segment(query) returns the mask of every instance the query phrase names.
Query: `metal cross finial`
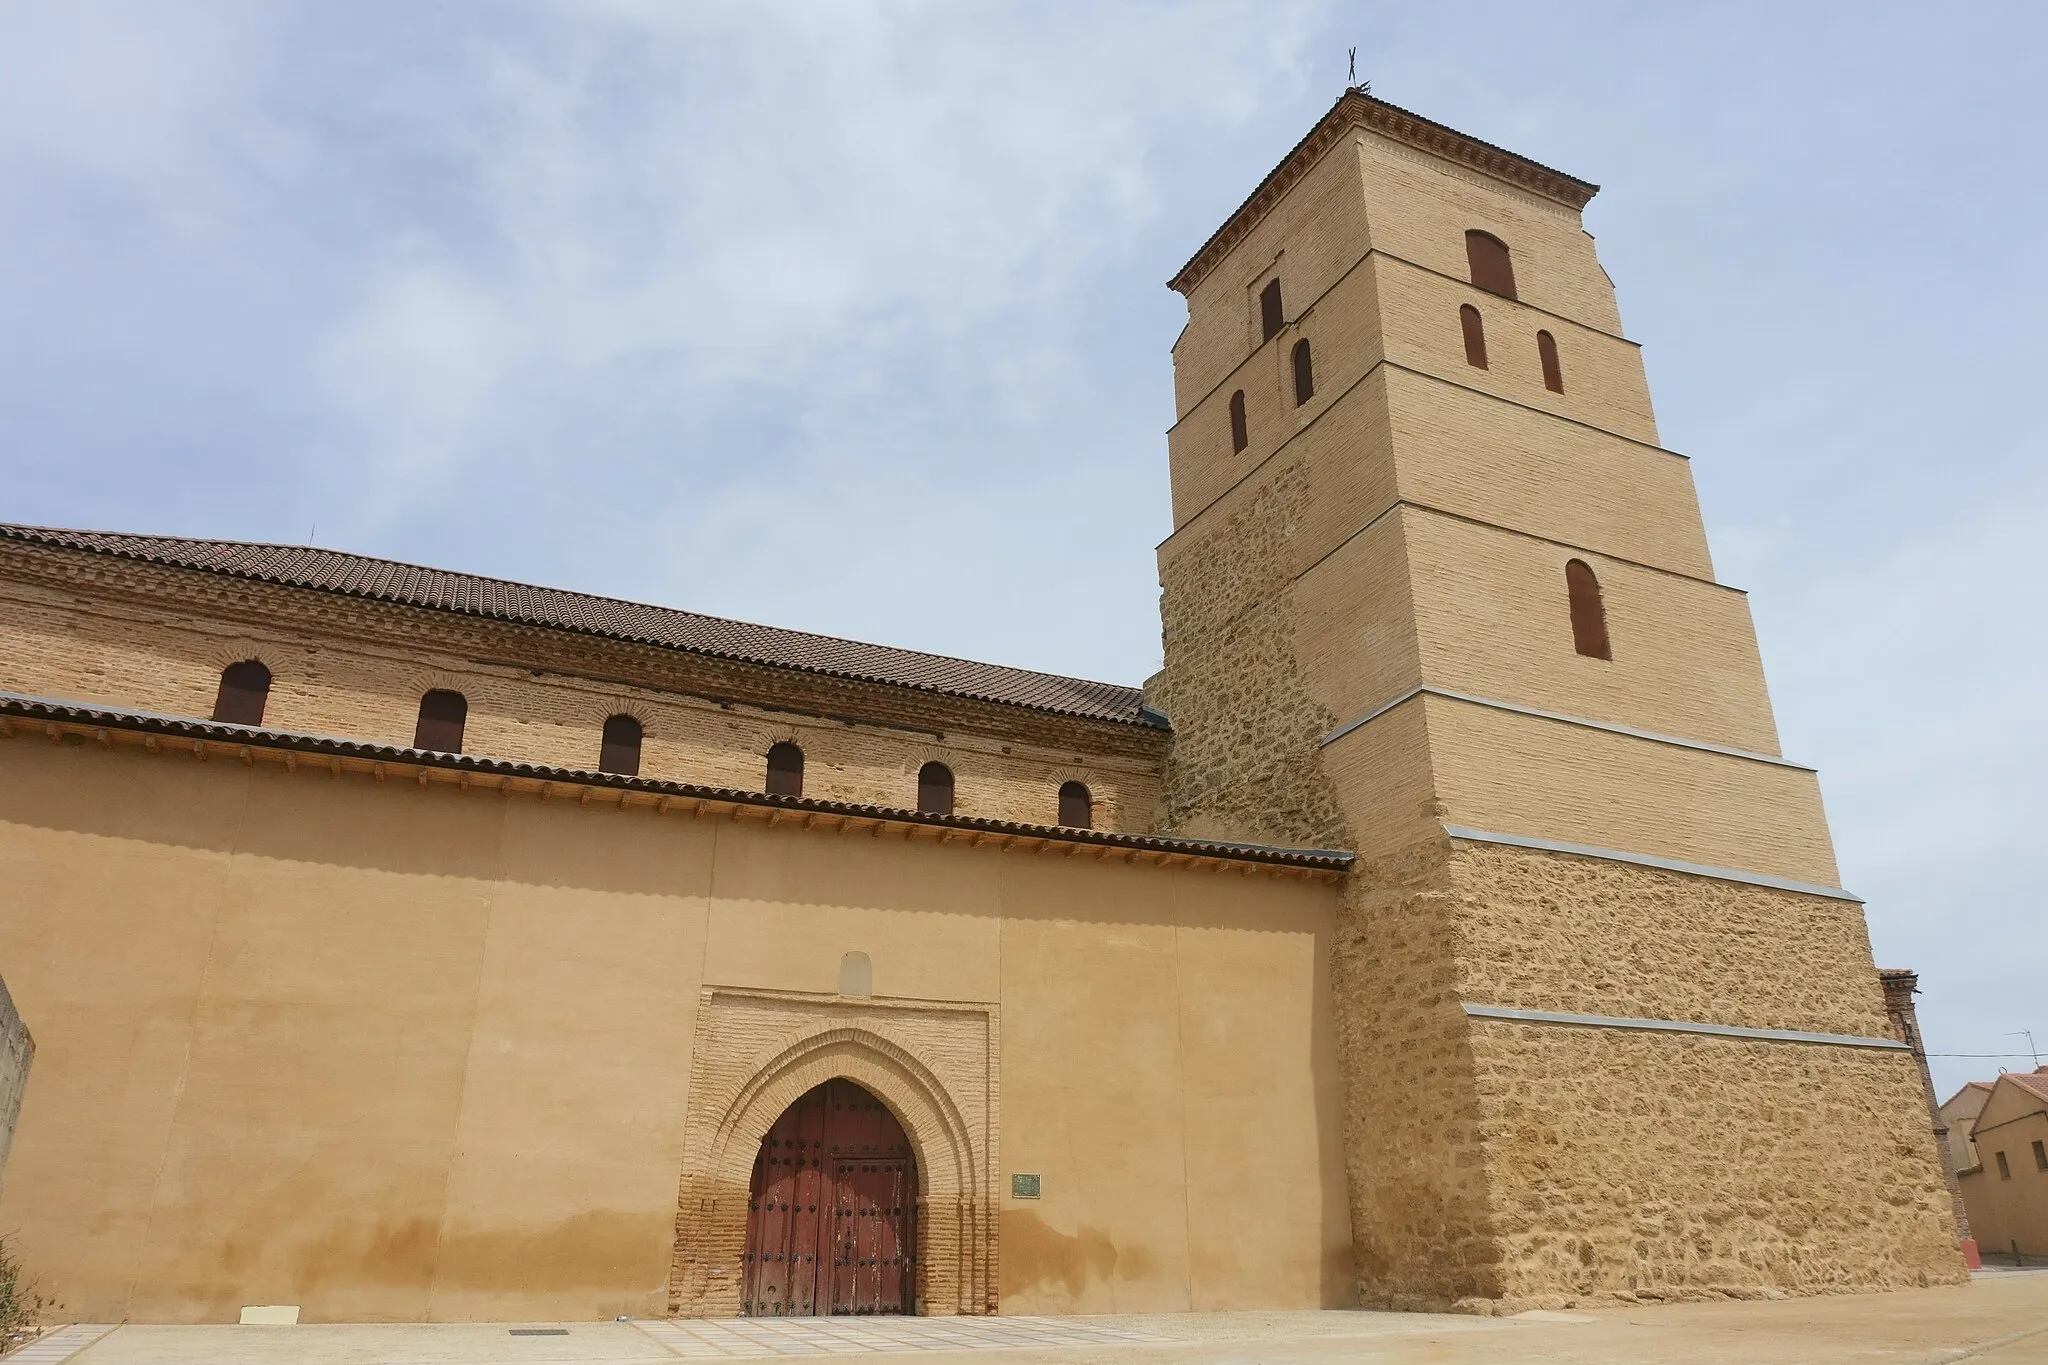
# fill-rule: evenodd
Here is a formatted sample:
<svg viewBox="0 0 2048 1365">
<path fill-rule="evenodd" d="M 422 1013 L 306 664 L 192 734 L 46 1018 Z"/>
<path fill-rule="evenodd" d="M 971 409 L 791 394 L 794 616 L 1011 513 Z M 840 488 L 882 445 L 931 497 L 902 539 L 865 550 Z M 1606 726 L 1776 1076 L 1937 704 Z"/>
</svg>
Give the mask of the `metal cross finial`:
<svg viewBox="0 0 2048 1365">
<path fill-rule="evenodd" d="M 1356 86 L 1356 49 L 1354 45 L 1348 49 L 1348 61 L 1347 86 Z"/>
</svg>

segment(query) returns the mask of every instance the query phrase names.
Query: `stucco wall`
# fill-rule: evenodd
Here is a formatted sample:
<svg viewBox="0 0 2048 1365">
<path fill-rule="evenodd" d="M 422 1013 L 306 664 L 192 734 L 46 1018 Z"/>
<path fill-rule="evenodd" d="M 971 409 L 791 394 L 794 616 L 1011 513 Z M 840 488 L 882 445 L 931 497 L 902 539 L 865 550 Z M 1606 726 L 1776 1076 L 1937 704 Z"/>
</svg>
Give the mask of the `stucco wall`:
<svg viewBox="0 0 2048 1365">
<path fill-rule="evenodd" d="M 32 1036 L 17 1011 L 4 980 L 0 980 L 0 1190 L 4 1190 L 5 1171 L 34 1055 L 35 1045 Z"/>
<path fill-rule="evenodd" d="M 1983 1253 L 2011 1255 L 2015 1248 L 2024 1256 L 2048 1256 L 2048 1174 L 2035 1155 L 2035 1142 L 2048 1152 L 2048 1104 L 2009 1083 L 1997 1085 L 1975 1122 L 1975 1144 L 1979 1165 L 1961 1173 L 1960 1183 L 1971 1226 Z M 2008 1169 L 2001 1175 L 1997 1158 L 2002 1152 Z"/>
<path fill-rule="evenodd" d="M 708 987 L 788 992 L 833 1016 L 842 953 L 870 953 L 877 1000 L 962 1002 L 1001 1010 L 1000 1137 L 992 1171 L 1042 1174 L 1043 1200 L 998 1203 L 997 1286 L 1003 1312 L 1305 1306 L 1346 1301 L 1348 1248 L 1328 989 L 1333 893 L 1313 883 L 840 834 L 417 784 L 46 738 L 23 730 L 0 742 L 0 960 L 42 1047 L 0 1214 L 61 1300 L 88 1320 L 232 1320 L 242 1303 L 301 1303 L 308 1320 L 596 1317 L 666 1311 L 702 992 Z"/>
</svg>

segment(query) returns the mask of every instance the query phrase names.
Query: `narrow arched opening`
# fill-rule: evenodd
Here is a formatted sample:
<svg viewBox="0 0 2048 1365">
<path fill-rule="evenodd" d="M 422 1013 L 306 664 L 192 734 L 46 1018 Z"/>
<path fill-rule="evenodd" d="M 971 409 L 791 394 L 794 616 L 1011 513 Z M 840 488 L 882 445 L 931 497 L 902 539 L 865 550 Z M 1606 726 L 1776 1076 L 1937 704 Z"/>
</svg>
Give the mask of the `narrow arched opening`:
<svg viewBox="0 0 2048 1365">
<path fill-rule="evenodd" d="M 598 771 L 622 775 L 639 775 L 644 728 L 635 717 L 627 714 L 616 714 L 606 719 L 602 729 Z"/>
<path fill-rule="evenodd" d="M 450 753 L 462 753 L 468 703 L 462 693 L 444 689 L 434 689 L 426 692 L 420 702 L 413 747 L 421 750 Z"/>
<path fill-rule="evenodd" d="M 1517 294 L 1510 250 L 1500 239 L 1480 230 L 1467 230 L 1466 240 L 1471 281 L 1475 286 L 1509 299 L 1517 299 Z"/>
<path fill-rule="evenodd" d="M 794 743 L 783 741 L 771 745 L 766 757 L 766 780 L 764 790 L 769 794 L 797 797 L 803 795 L 805 758 L 802 749 Z"/>
<path fill-rule="evenodd" d="M 1233 392 L 1228 405 L 1233 453 L 1242 453 L 1249 445 L 1248 424 L 1245 395 L 1241 389 Z"/>
<path fill-rule="evenodd" d="M 262 726 L 272 675 L 267 666 L 256 660 L 245 660 L 229 664 L 221 673 L 212 719 L 219 722 L 252 726 Z"/>
<path fill-rule="evenodd" d="M 918 774 L 917 811 L 948 816 L 954 812 L 955 798 L 955 783 L 953 771 L 942 762 L 932 761 L 923 765 Z"/>
<path fill-rule="evenodd" d="M 1092 794 L 1085 784 L 1075 779 L 1062 783 L 1058 793 L 1058 824 L 1063 827 L 1084 829 L 1093 827 Z"/>
<path fill-rule="evenodd" d="M 837 1077 L 806 1092 L 785 1110 L 762 1140 L 749 1185 L 748 1220 L 742 1266 L 742 1311 L 747 1316 L 826 1316 L 900 1314 L 915 1312 L 918 1179 L 914 1149 L 896 1116 L 868 1090 L 851 1080 Z"/>
<path fill-rule="evenodd" d="M 1575 558 L 1567 562 L 1565 573 L 1568 591 L 1570 618 L 1576 652 L 1580 655 L 1605 660 L 1612 658 L 1601 586 L 1593 570 L 1585 561 Z"/>
<path fill-rule="evenodd" d="M 1469 365 L 1486 370 L 1488 364 L 1483 319 L 1476 307 L 1468 304 L 1460 307 L 1460 321 L 1466 358 Z"/>
<path fill-rule="evenodd" d="M 1315 392 L 1312 355 L 1309 341 L 1304 338 L 1296 343 L 1292 352 L 1292 365 L 1296 406 L 1306 404 Z"/>
<path fill-rule="evenodd" d="M 1547 330 L 1539 330 L 1537 334 L 1539 361 L 1545 387 L 1553 392 L 1564 393 L 1564 384 L 1558 350 L 1554 336 Z"/>
</svg>

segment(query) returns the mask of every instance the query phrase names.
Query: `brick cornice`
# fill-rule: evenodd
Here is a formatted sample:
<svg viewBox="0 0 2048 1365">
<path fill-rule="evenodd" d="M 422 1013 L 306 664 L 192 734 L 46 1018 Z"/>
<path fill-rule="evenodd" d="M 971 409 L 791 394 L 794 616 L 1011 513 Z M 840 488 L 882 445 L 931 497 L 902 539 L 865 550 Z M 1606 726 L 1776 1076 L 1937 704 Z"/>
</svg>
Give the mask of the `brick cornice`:
<svg viewBox="0 0 2048 1365">
<path fill-rule="evenodd" d="M 0 540 L 0 578 L 48 587 L 92 599 L 121 600 L 174 615 L 213 616 L 223 625 L 259 625 L 290 635 L 375 646 L 405 654 L 452 654 L 480 664 L 551 672 L 752 707 L 937 735 L 964 731 L 1056 750 L 1158 762 L 1171 736 L 1157 727 L 1104 722 L 826 674 L 745 662 L 604 636 L 466 615 L 26 542 Z"/>
<path fill-rule="evenodd" d="M 1040 825 L 992 818 L 940 814 L 813 798 L 785 796 L 475 755 L 442 753 L 401 746 L 127 710 L 84 702 L 0 692 L 0 739 L 44 739 L 63 745 L 140 748 L 157 755 L 188 754 L 195 759 L 274 763 L 295 773 L 303 769 L 416 787 L 492 791 L 504 796 L 571 797 L 584 807 L 596 801 L 615 810 L 745 820 L 840 835 L 855 833 L 1037 853 L 1090 854 L 1100 860 L 1207 871 L 1261 872 L 1324 881 L 1345 874 L 1356 858 L 1350 850 L 1306 848 Z"/>
<path fill-rule="evenodd" d="M 1237 246 L 1292 187 L 1354 127 L 1363 127 L 1406 145 L 1520 188 L 1577 211 L 1593 197 L 1599 187 L 1372 97 L 1355 87 L 1348 90 L 1169 282 L 1169 287 L 1186 296 Z"/>
</svg>

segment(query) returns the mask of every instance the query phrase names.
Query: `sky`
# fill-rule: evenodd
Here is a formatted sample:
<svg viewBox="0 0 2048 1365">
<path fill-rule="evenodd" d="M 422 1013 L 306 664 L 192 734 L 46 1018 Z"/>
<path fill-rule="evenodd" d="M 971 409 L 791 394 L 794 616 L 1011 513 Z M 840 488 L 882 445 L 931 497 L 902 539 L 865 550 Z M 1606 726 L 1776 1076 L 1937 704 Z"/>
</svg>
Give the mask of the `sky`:
<svg viewBox="0 0 2048 1365">
<path fill-rule="evenodd" d="M 1786 754 L 1819 765 L 1845 884 L 1865 897 L 1879 964 L 1919 969 L 1929 1048 L 1935 1057 L 1937 1088 L 2033 1064 L 2022 1029 L 2048 1050 L 2048 761 L 2043 374 L 2044 85 L 2048 7 L 1777 4 L 798 3 L 111 0 L 8 0 L 0 20 L 0 519 L 44 524 L 320 545 L 1131 684 L 1159 666 L 1155 545 L 1169 530 L 1164 431 L 1173 418 L 1169 350 L 1186 312 L 1163 284 L 1342 91 L 1349 47 L 1376 95 L 1605 186 L 1585 214 L 1646 361 L 1666 445 L 1690 455 L 1721 580 L 1750 591 Z"/>
</svg>

